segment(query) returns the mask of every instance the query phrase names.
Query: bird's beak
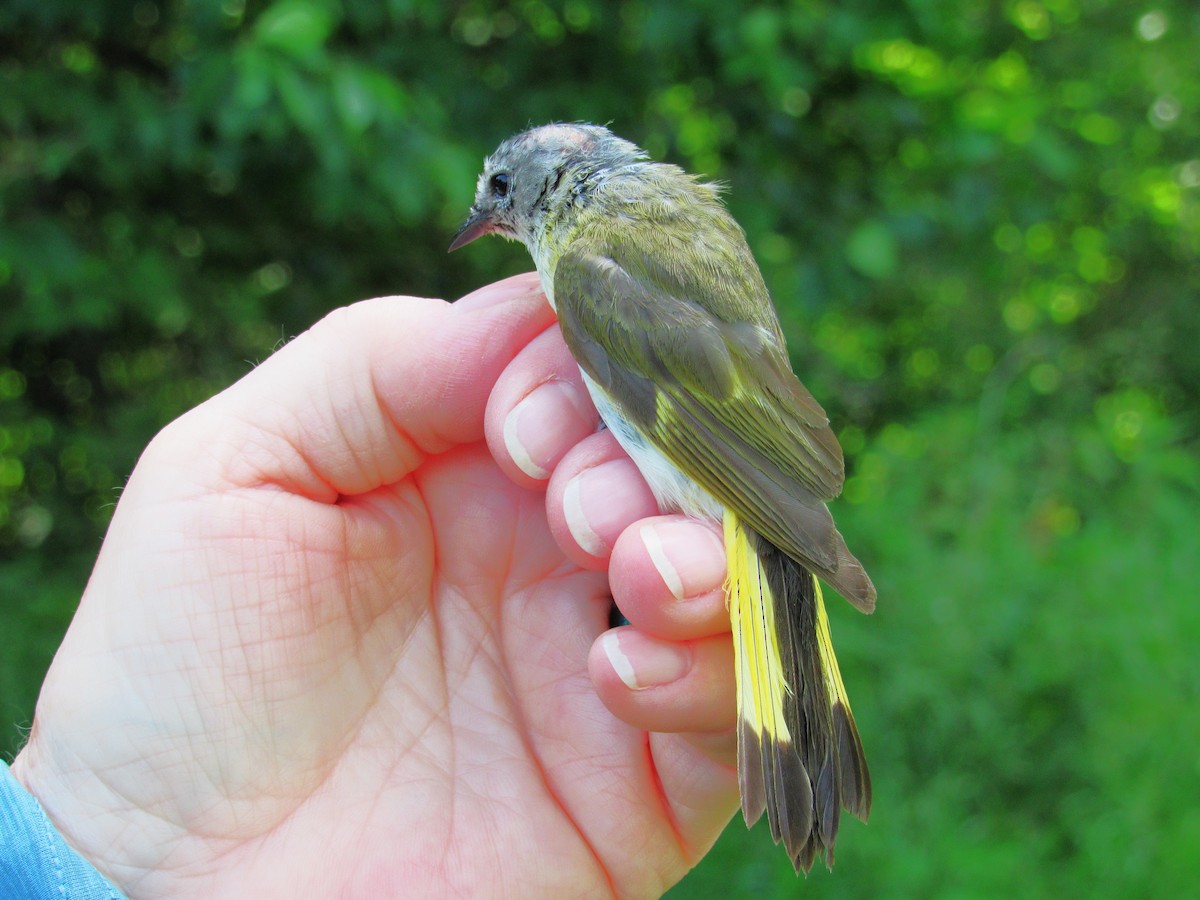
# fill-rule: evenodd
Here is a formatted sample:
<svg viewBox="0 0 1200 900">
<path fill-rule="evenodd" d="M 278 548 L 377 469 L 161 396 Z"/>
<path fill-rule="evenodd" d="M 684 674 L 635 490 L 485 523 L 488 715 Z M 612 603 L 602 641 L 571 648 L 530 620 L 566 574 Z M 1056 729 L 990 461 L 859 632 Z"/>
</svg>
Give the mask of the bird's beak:
<svg viewBox="0 0 1200 900">
<path fill-rule="evenodd" d="M 493 230 L 493 222 L 490 212 L 486 210 L 473 210 L 470 215 L 456 233 L 449 247 L 448 253 L 458 249 Z"/>
</svg>

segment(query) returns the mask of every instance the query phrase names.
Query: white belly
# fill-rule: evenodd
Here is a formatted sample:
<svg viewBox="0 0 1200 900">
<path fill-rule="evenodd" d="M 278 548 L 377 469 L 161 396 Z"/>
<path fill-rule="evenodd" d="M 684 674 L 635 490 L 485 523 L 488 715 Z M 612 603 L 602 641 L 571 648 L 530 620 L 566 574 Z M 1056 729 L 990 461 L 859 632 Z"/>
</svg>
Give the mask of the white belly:
<svg viewBox="0 0 1200 900">
<path fill-rule="evenodd" d="M 581 368 L 581 374 L 596 407 L 606 425 L 637 466 L 664 512 L 679 512 L 700 518 L 709 518 L 721 522 L 723 517 L 723 506 L 688 476 L 682 473 L 668 460 L 624 417 L 600 387 Z M 553 270 L 545 264 L 531 247 L 544 292 L 552 308 L 556 309 L 553 291 Z"/>
<path fill-rule="evenodd" d="M 602 418 L 611 432 L 635 463 L 650 487 L 663 511 L 677 511 L 693 516 L 721 521 L 724 507 L 694 481 L 680 471 L 649 442 L 618 410 L 602 389 L 589 378 L 586 373 L 582 373 L 584 381 Z"/>
</svg>

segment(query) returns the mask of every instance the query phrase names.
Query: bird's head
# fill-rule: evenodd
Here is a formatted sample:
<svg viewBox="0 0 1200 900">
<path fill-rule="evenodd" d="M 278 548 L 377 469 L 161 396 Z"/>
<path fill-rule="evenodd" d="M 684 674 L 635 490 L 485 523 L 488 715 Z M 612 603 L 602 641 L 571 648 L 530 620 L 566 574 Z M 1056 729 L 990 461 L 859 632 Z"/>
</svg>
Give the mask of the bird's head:
<svg viewBox="0 0 1200 900">
<path fill-rule="evenodd" d="M 469 216 L 456 234 L 449 249 L 453 251 L 486 234 L 495 234 L 524 243 L 537 258 L 536 246 L 544 230 L 547 214 L 583 197 L 611 171 L 646 157 L 640 149 L 600 126 L 585 124 L 551 124 L 529 130 L 504 141 L 485 161 Z"/>
</svg>

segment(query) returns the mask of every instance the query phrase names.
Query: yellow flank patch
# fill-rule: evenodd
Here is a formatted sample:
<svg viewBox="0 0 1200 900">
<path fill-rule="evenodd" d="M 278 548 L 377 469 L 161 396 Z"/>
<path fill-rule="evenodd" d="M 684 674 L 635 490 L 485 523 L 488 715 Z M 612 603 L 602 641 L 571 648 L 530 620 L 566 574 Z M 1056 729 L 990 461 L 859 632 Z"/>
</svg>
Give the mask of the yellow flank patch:
<svg viewBox="0 0 1200 900">
<path fill-rule="evenodd" d="M 775 619 L 775 601 L 759 560 L 742 525 L 734 512 L 726 509 L 724 515 L 724 534 L 728 560 L 727 602 L 731 621 L 734 643 L 738 714 L 756 734 L 783 743 L 790 743 L 792 739 L 784 715 L 785 696 L 790 693 L 780 656 Z M 828 643 L 828 626 L 824 632 Z"/>
</svg>

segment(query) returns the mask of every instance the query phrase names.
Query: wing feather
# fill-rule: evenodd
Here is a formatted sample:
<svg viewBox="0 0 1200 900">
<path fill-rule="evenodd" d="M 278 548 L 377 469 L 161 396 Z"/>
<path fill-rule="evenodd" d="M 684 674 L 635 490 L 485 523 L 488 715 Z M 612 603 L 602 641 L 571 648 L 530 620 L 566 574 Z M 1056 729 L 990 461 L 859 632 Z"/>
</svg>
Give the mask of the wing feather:
<svg viewBox="0 0 1200 900">
<path fill-rule="evenodd" d="M 659 260 L 671 250 L 649 241 L 615 241 L 613 233 L 581 229 L 556 262 L 553 279 L 555 300 L 564 337 L 577 361 L 593 381 L 621 403 L 622 408 L 647 439 L 721 503 L 733 509 L 759 534 L 830 582 L 861 610 L 874 608 L 874 588 L 843 542 L 824 503 L 839 494 L 845 476 L 841 451 L 823 410 L 792 372 L 761 279 L 729 278 L 738 290 L 762 292 L 762 301 L 735 305 L 718 291 L 716 295 L 689 273 L 664 267 Z M 728 272 L 740 271 L 746 260 L 727 260 Z M 743 313 L 764 308 L 766 319 Z"/>
</svg>

